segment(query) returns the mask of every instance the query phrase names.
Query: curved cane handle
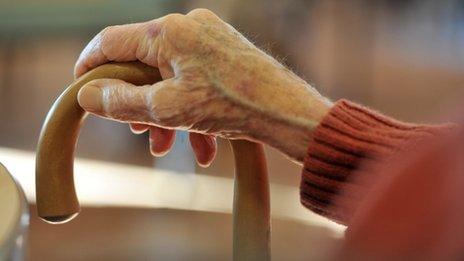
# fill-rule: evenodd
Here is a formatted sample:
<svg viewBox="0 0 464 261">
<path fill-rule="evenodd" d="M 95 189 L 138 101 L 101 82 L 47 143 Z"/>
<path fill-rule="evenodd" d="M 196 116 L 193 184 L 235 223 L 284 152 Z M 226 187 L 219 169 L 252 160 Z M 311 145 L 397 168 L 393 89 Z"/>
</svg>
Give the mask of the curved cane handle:
<svg viewBox="0 0 464 261">
<path fill-rule="evenodd" d="M 158 70 L 138 62 L 128 63 L 111 63 L 100 66 L 90 71 L 71 84 L 55 102 L 49 112 L 43 125 L 38 144 L 36 159 L 36 199 L 39 216 L 48 223 L 63 223 L 70 220 L 76 216 L 80 209 L 74 186 L 73 173 L 73 167 L 74 153 L 81 125 L 87 114 L 78 104 L 77 99 L 78 92 L 83 85 L 92 80 L 100 78 L 111 78 L 120 79 L 138 85 L 151 84 L 161 80 Z M 270 235 L 269 194 L 266 165 L 262 145 L 242 140 L 230 140 L 235 158 L 235 164 L 234 221 L 234 260 L 269 260 L 269 239 Z"/>
</svg>

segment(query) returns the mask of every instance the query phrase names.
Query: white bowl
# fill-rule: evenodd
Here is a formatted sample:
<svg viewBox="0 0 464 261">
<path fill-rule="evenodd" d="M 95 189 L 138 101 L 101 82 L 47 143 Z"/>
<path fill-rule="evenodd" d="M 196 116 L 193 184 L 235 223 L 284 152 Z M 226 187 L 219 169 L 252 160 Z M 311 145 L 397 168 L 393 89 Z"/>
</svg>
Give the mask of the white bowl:
<svg viewBox="0 0 464 261">
<path fill-rule="evenodd" d="M 14 179 L 3 165 L 0 163 L 0 260 L 22 260 L 24 255 L 24 247 L 29 219 L 28 205 L 24 193 L 19 184 Z"/>
</svg>

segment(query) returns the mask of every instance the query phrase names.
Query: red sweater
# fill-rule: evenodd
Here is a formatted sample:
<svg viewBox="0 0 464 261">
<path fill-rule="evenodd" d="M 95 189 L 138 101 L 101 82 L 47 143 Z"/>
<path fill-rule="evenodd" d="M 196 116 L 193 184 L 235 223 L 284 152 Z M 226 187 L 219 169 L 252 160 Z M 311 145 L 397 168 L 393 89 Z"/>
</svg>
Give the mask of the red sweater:
<svg viewBox="0 0 464 261">
<path fill-rule="evenodd" d="M 414 258 L 435 257 L 429 259 L 455 258 L 464 257 L 464 162 L 464 131 L 455 127 L 453 131 L 449 131 L 451 125 L 420 125 L 404 123 L 385 116 L 364 107 L 345 100 L 340 100 L 335 105 L 315 130 L 305 159 L 300 189 L 302 204 L 313 211 L 340 223 L 349 225 L 342 257 L 363 258 Z"/>
</svg>

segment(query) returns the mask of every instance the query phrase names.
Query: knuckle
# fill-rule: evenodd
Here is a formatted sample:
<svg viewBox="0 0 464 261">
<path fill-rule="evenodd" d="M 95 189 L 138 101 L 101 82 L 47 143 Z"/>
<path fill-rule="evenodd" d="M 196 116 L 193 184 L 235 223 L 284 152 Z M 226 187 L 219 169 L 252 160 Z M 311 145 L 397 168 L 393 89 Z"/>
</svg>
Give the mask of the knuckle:
<svg viewBox="0 0 464 261">
<path fill-rule="evenodd" d="M 108 39 L 111 34 L 111 31 L 113 31 L 115 27 L 116 26 L 106 26 L 98 35 L 98 36 L 101 42 L 102 47 L 100 48 L 105 49 L 106 49 L 109 40 Z"/>
<path fill-rule="evenodd" d="M 216 17 L 216 16 L 211 10 L 204 8 L 198 8 L 189 12 L 188 15 L 190 16 L 203 18 L 207 18 Z"/>
<path fill-rule="evenodd" d="M 104 28 L 104 29 L 100 31 L 99 35 L 102 37 L 103 37 L 115 27 L 113 26 L 108 26 Z"/>
<path fill-rule="evenodd" d="M 184 15 L 178 14 L 171 14 L 166 17 L 165 20 L 163 27 L 163 31 L 164 31 L 168 38 L 183 39 L 187 37 L 185 33 L 186 33 L 191 26 L 192 25 L 190 19 L 188 19 Z"/>
<path fill-rule="evenodd" d="M 176 24 L 182 22 L 184 19 L 185 18 L 184 15 L 177 13 L 172 13 L 174 14 L 170 14 L 165 17 L 165 21 L 167 25 L 172 24 Z"/>
</svg>

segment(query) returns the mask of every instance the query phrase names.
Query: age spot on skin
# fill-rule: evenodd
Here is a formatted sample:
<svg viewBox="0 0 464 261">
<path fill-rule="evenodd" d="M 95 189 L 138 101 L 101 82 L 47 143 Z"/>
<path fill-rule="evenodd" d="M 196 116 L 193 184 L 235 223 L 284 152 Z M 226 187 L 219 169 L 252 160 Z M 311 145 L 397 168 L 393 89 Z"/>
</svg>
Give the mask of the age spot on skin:
<svg viewBox="0 0 464 261">
<path fill-rule="evenodd" d="M 153 23 L 149 25 L 147 31 L 147 37 L 149 38 L 153 38 L 158 36 L 161 30 L 161 26 L 160 25 L 156 23 Z"/>
<path fill-rule="evenodd" d="M 241 81 L 237 86 L 236 84 L 235 89 L 239 94 L 244 96 L 251 100 L 255 100 L 256 96 L 256 89 L 253 83 L 243 80 L 245 81 Z"/>
</svg>

